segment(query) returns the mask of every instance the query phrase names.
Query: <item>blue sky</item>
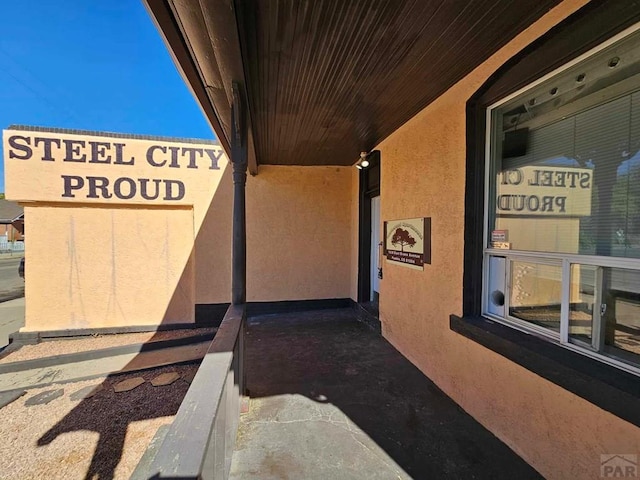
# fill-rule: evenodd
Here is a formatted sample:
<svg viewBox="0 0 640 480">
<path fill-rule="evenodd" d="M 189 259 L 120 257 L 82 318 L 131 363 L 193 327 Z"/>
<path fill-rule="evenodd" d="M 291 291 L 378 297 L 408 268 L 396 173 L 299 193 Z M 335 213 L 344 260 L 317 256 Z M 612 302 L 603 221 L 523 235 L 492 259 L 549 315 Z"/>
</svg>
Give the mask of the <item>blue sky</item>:
<svg viewBox="0 0 640 480">
<path fill-rule="evenodd" d="M 174 66 L 161 38 L 140 0 L 103 0 L 99 1 L 75 0 L 23 0 L 16 2 L 3 2 L 0 23 L 0 129 L 12 124 L 197 138 L 215 138 L 200 109 Z M 4 193 L 4 167 L 2 163 L 0 190 Z"/>
</svg>

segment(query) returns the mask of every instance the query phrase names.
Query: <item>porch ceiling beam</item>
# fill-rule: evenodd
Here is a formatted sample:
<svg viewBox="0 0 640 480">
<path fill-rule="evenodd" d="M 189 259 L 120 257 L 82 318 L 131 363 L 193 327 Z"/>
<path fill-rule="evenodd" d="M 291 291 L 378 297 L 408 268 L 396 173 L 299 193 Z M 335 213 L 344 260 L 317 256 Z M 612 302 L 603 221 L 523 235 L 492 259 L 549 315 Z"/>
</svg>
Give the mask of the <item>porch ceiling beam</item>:
<svg viewBox="0 0 640 480">
<path fill-rule="evenodd" d="M 236 13 L 231 0 L 143 0 L 160 33 L 163 37 L 176 65 L 201 107 L 227 154 L 231 156 L 231 108 L 233 100 L 232 82 L 236 81 L 242 86 L 246 85 L 237 26 Z M 247 117 L 248 145 L 248 171 L 253 175 L 257 174 L 257 160 L 254 148 L 252 125 L 250 111 Z M 247 93 L 243 86 L 240 95 L 244 98 L 246 106 Z"/>
</svg>

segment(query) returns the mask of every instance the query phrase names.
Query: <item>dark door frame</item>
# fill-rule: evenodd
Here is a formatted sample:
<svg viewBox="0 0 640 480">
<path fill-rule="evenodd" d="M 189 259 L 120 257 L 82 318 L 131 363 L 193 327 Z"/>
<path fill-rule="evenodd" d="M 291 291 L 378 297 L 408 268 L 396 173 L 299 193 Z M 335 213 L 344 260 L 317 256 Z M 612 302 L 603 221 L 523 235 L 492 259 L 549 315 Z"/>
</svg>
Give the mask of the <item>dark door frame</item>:
<svg viewBox="0 0 640 480">
<path fill-rule="evenodd" d="M 358 303 L 365 303 L 370 301 L 371 274 L 370 276 L 371 246 L 371 199 L 380 195 L 380 150 L 374 150 L 368 155 L 367 159 L 371 163 L 368 167 L 360 170 L 359 177 L 359 245 L 358 268 Z"/>
</svg>

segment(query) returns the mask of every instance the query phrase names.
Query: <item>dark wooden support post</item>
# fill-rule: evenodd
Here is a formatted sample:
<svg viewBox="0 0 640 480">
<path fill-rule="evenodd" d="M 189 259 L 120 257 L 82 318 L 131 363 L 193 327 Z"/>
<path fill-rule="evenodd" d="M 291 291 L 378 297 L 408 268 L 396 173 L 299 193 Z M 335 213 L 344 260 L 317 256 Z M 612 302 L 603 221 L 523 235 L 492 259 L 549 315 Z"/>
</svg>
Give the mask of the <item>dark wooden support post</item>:
<svg viewBox="0 0 640 480">
<path fill-rule="evenodd" d="M 242 305 L 246 303 L 246 220 L 245 197 L 246 175 L 248 163 L 247 152 L 247 133 L 246 112 L 241 91 L 241 87 L 237 82 L 233 82 L 232 87 L 233 104 L 232 105 L 231 158 L 233 169 L 234 195 L 233 210 L 232 265 L 232 305 Z M 239 396 L 243 396 L 247 393 L 244 362 L 245 350 L 244 342 L 245 330 L 245 320 L 243 316 L 238 338 L 236 371 L 235 376 L 239 391 Z"/>
<path fill-rule="evenodd" d="M 237 305 L 246 303 L 246 227 L 245 192 L 247 165 L 247 132 L 246 117 L 240 87 L 237 82 L 233 82 L 233 90 L 231 151 L 233 170 L 234 193 L 233 214 L 232 266 L 232 304 Z"/>
</svg>

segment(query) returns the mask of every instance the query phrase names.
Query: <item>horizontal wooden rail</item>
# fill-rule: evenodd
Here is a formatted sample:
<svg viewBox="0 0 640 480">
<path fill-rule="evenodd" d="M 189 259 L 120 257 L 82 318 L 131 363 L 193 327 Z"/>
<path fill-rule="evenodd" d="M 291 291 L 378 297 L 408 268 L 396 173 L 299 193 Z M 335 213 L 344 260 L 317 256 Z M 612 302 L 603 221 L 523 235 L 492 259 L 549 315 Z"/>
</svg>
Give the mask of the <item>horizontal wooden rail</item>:
<svg viewBox="0 0 640 480">
<path fill-rule="evenodd" d="M 223 479 L 228 478 L 238 426 L 240 409 L 240 397 L 243 391 L 243 362 L 244 348 L 243 339 L 246 320 L 246 305 L 230 306 L 199 368 L 170 428 L 151 464 L 147 478 L 196 480 Z"/>
</svg>

